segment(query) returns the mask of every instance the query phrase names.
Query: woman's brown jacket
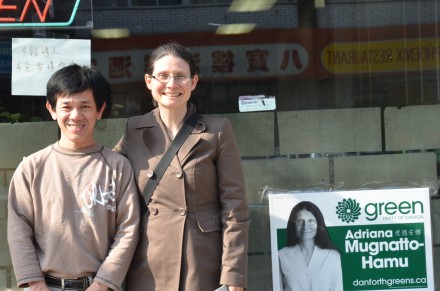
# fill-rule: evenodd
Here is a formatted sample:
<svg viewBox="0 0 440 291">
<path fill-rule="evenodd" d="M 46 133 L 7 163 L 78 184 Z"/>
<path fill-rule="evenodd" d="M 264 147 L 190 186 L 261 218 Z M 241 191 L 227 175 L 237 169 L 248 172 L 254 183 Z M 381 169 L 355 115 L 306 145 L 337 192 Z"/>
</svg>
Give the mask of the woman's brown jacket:
<svg viewBox="0 0 440 291">
<path fill-rule="evenodd" d="M 142 219 L 140 241 L 126 280 L 126 291 L 171 291 L 176 290 L 201 291 L 214 290 L 221 284 L 246 287 L 247 275 L 247 251 L 249 218 L 244 179 L 237 143 L 230 123 L 226 118 L 202 116 L 193 130 L 174 158 L 154 192 L 147 212 Z M 128 119 L 126 131 L 115 150 L 127 156 L 132 164 L 139 189 L 142 191 L 170 142 L 159 114 L 159 110 L 155 108 L 152 112 Z M 196 110 L 194 106 L 190 104 L 187 116 Z"/>
</svg>

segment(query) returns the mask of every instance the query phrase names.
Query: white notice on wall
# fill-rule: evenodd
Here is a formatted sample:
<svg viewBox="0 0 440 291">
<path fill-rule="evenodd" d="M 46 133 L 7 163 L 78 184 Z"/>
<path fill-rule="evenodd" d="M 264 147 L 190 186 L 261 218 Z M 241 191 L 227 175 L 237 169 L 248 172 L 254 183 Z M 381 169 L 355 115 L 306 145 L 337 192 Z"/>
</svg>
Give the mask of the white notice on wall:
<svg viewBox="0 0 440 291">
<path fill-rule="evenodd" d="M 59 69 L 74 63 L 81 65 L 91 66 L 91 44 L 90 40 L 54 39 L 32 38 L 12 38 L 12 86 L 11 95 L 46 96 L 46 84 L 52 74 Z"/>
<path fill-rule="evenodd" d="M 257 95 L 253 95 L 251 96 L 240 96 L 239 99 L 239 111 L 241 112 L 245 112 L 266 111 L 275 110 L 276 108 L 275 96 Z"/>
</svg>

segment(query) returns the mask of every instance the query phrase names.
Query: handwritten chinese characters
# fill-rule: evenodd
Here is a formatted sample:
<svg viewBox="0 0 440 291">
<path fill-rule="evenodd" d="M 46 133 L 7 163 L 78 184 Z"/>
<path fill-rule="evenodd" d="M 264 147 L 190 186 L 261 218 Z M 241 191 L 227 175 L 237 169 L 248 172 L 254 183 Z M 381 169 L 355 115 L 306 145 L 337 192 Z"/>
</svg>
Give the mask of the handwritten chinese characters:
<svg viewBox="0 0 440 291">
<path fill-rule="evenodd" d="M 56 47 L 49 47 L 45 45 L 41 47 L 30 45 L 28 46 L 24 46 L 21 51 L 21 57 L 26 60 L 22 61 L 24 62 L 18 61 L 15 66 L 16 73 L 40 73 L 48 70 L 51 74 L 57 70 L 73 63 L 73 59 L 69 61 L 71 62 L 67 64 L 63 57 L 63 53 L 58 51 Z"/>
<path fill-rule="evenodd" d="M 12 95 L 24 95 L 43 96 L 47 93 L 45 88 L 47 81 L 54 72 L 61 68 L 74 63 L 81 65 L 90 65 L 90 40 L 49 39 L 16 38 L 12 40 Z"/>
</svg>

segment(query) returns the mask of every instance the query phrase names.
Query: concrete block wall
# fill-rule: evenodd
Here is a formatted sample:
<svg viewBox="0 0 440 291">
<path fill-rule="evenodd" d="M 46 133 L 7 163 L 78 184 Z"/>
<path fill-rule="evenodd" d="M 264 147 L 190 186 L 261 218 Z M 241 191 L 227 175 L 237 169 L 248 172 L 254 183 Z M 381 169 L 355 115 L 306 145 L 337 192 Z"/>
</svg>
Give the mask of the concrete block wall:
<svg viewBox="0 0 440 291">
<path fill-rule="evenodd" d="M 332 186 L 339 190 L 350 189 L 373 189 L 392 186 L 429 186 L 433 189 L 432 210 L 433 230 L 440 226 L 440 200 L 436 194 L 437 188 L 437 159 L 435 149 L 440 149 L 440 141 L 435 138 L 430 129 L 435 127 L 440 111 L 440 106 L 412 106 L 401 109 L 387 108 L 382 115 L 379 108 L 298 111 L 294 112 L 265 112 L 226 114 L 234 128 L 241 154 L 246 181 L 251 219 L 249 254 L 249 290 L 271 290 L 270 234 L 268 206 L 263 191 L 266 187 L 283 190 L 313 189 L 326 191 Z M 6 238 L 6 204 L 7 188 L 13 172 L 21 158 L 57 140 L 58 132 L 55 122 L 13 124 L 0 124 L 0 134 L 9 138 L 0 140 L 0 168 L 2 172 L 0 203 L 0 237 Z M 110 119 L 97 122 L 96 138 L 111 149 L 124 133 L 126 119 Z M 10 260 L 6 242 L 3 238 L 0 242 L 0 289 L 9 284 L 15 285 L 10 266 Z M 440 249 L 434 248 L 435 277 L 440 277 Z M 440 236 L 433 231 L 434 244 L 439 246 Z"/>
<path fill-rule="evenodd" d="M 306 111 L 282 112 L 277 113 L 279 134 L 280 152 L 281 155 L 312 153 L 336 153 L 359 152 L 374 152 L 381 151 L 381 135 L 380 112 L 380 108 L 361 108 L 357 109 L 315 110 Z"/>
<path fill-rule="evenodd" d="M 127 119 L 125 118 L 118 119 L 104 119 L 99 121 L 96 126 L 95 135 L 95 139 L 100 142 L 104 145 L 110 148 L 114 147 L 120 139 L 124 133 Z"/>
<path fill-rule="evenodd" d="M 440 122 L 440 105 L 424 106 L 411 106 L 402 108 L 390 107 L 385 109 L 385 118 L 384 122 L 386 135 L 385 138 L 386 151 L 418 150 L 423 149 L 438 149 L 440 144 L 440 136 L 437 132 L 437 126 Z"/>
<path fill-rule="evenodd" d="M 0 123 L 0 159 L 0 291 L 8 289 L 13 289 L 17 290 L 15 280 L 13 273 L 9 250 L 6 238 L 7 212 L 7 199 L 9 184 L 13 174 L 14 170 L 24 157 L 58 140 L 58 132 L 56 122 L 39 122 L 35 123 L 20 123 L 12 124 Z"/>
<path fill-rule="evenodd" d="M 437 165 L 436 154 L 432 152 L 424 152 L 422 153 L 391 154 L 352 156 L 338 157 L 334 157 L 334 184 L 345 189 L 357 189 L 361 188 L 368 189 L 375 189 L 383 187 L 430 187 L 432 194 L 436 191 L 437 185 Z"/>
<path fill-rule="evenodd" d="M 274 138 L 275 134 L 274 117 L 274 112 L 257 112 L 259 113 L 245 114 L 224 114 L 222 115 L 230 120 L 233 127 L 242 157 L 257 157 L 274 156 L 276 153 Z M 247 134 L 241 134 L 245 132 Z"/>
<path fill-rule="evenodd" d="M 327 190 L 331 187 L 340 190 L 365 189 L 376 189 L 394 187 L 430 187 L 433 195 L 432 203 L 433 231 L 439 225 L 440 207 L 438 198 L 437 157 L 435 152 L 430 150 L 440 148 L 440 144 L 430 130 L 438 123 L 436 118 L 440 113 L 440 106 L 417 107 L 405 107 L 400 112 L 388 107 L 384 113 L 384 125 L 382 125 L 380 108 L 295 111 L 297 112 L 280 112 L 276 114 L 277 119 L 274 140 L 278 141 L 279 155 L 274 157 L 243 160 L 249 202 L 251 206 L 251 228 L 250 235 L 252 243 L 249 250 L 250 274 L 259 274 L 255 281 L 250 280 L 249 290 L 270 290 L 265 284 L 272 279 L 270 273 L 260 274 L 262 265 L 253 265 L 252 262 L 264 262 L 270 257 L 269 225 L 269 215 L 264 205 L 266 203 L 263 191 L 266 187 L 281 190 L 303 189 L 308 190 Z M 440 277 L 440 249 L 434 247 L 434 277 Z M 237 129 L 242 140 L 246 140 L 247 132 Z M 437 234 L 432 242 L 438 246 L 440 239 Z M 233 125 L 238 124 L 241 117 L 239 113 Z M 242 156 L 247 156 L 246 147 L 243 147 Z M 439 282 L 435 290 L 440 290 Z"/>
<path fill-rule="evenodd" d="M 5 123 L 0 123 L 0 136 L 2 137 L 0 140 L 0 168 L 15 168 L 22 159 L 24 157 L 58 140 L 57 122 L 48 122 L 22 123 L 9 124 Z"/>
<path fill-rule="evenodd" d="M 284 190 L 295 189 L 302 189 L 319 185 L 330 185 L 329 172 L 329 158 L 300 159 L 274 158 L 272 159 L 264 159 L 246 160 L 242 161 L 244 171 L 246 179 L 247 192 L 249 204 L 267 204 L 263 191 L 267 187 Z"/>
</svg>

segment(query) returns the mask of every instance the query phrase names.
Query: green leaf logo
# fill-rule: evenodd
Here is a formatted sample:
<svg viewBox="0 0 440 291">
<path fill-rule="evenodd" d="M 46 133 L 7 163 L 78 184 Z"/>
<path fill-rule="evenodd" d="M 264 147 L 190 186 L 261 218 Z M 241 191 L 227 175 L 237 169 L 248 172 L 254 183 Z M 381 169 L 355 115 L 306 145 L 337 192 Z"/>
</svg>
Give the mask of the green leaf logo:
<svg viewBox="0 0 440 291">
<path fill-rule="evenodd" d="M 350 199 L 343 199 L 342 202 L 338 202 L 338 204 L 336 207 L 336 213 L 338 216 L 338 218 L 347 223 L 353 222 L 358 219 L 361 213 L 361 209 L 362 209 L 356 201 L 357 200 L 353 199 L 349 198 Z"/>
</svg>

